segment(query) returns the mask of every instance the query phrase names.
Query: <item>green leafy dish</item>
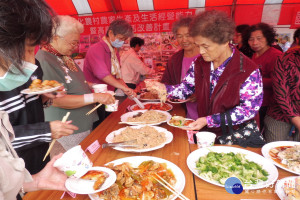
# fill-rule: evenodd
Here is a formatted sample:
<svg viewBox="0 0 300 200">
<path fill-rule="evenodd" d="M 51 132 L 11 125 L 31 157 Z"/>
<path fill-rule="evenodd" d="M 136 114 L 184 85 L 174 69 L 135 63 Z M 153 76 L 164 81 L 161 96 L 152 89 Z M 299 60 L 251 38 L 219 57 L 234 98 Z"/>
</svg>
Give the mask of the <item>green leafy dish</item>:
<svg viewBox="0 0 300 200">
<path fill-rule="evenodd" d="M 262 169 L 262 166 L 252 161 L 247 160 L 244 154 L 231 152 L 229 153 L 225 153 L 209 152 L 206 156 L 200 157 L 196 165 L 197 170 L 199 171 L 199 175 L 205 178 L 216 181 L 223 185 L 224 185 L 227 178 L 232 177 L 236 177 L 240 179 L 243 184 L 256 184 L 261 181 L 267 181 L 269 173 L 266 170 Z"/>
<path fill-rule="evenodd" d="M 225 181 L 230 177 L 237 177 L 242 183 L 243 189 L 248 190 L 256 189 L 265 188 L 270 185 L 274 184 L 278 177 L 278 171 L 272 162 L 266 159 L 262 156 L 254 152 L 244 149 L 235 147 L 219 145 L 205 148 L 200 148 L 190 153 L 187 159 L 187 165 L 193 174 L 204 181 L 220 187 L 225 187 Z"/>
</svg>

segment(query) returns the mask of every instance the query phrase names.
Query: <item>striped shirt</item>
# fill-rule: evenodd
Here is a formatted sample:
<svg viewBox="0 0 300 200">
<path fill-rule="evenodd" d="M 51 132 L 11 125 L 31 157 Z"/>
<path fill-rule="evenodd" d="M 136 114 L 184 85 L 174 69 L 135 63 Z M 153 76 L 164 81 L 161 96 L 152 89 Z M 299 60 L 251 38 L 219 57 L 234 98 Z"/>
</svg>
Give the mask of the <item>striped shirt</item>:
<svg viewBox="0 0 300 200">
<path fill-rule="evenodd" d="M 39 66 L 36 71 L 32 75 L 30 79 L 24 84 L 10 91 L 0 91 L 0 110 L 5 111 L 9 114 L 10 123 L 12 124 L 15 134 L 15 139 L 12 143 L 14 148 L 18 151 L 24 149 L 28 149 L 46 142 L 51 142 L 51 134 L 49 122 L 44 122 L 44 114 L 42 102 L 40 95 L 30 95 L 20 94 L 21 90 L 28 88 L 31 83 L 33 79 L 37 78 L 41 79 L 43 74 L 41 69 Z"/>
<path fill-rule="evenodd" d="M 300 46 L 291 50 L 289 50 L 285 53 L 278 59 L 272 75 L 272 81 L 274 93 L 274 98 L 275 102 L 269 107 L 267 114 L 273 118 L 279 121 L 284 121 L 282 122 L 290 123 L 290 121 L 293 117 L 300 116 L 300 81 L 299 83 L 300 75 Z"/>
</svg>

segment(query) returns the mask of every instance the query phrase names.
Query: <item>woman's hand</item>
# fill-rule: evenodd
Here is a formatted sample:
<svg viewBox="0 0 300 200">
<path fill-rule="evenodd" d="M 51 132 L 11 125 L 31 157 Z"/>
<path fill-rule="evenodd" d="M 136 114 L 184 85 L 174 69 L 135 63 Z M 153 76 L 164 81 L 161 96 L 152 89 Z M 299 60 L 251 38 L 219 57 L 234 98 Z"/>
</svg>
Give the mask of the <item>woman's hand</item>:
<svg viewBox="0 0 300 200">
<path fill-rule="evenodd" d="M 70 124 L 72 123 L 72 121 L 68 121 L 64 123 L 61 121 L 55 120 L 57 121 L 51 121 L 50 123 L 51 137 L 54 139 L 58 139 L 62 137 L 63 136 L 67 136 L 73 134 L 75 130 L 78 130 L 78 127 L 74 125 Z"/>
<path fill-rule="evenodd" d="M 196 102 L 197 98 L 196 100 L 196 95 L 195 94 L 191 95 L 188 99 L 187 98 L 188 102 Z"/>
<path fill-rule="evenodd" d="M 136 97 L 137 96 L 133 89 L 129 88 L 130 87 L 126 87 L 121 90 L 130 98 L 131 97 Z"/>
<path fill-rule="evenodd" d="M 115 98 L 110 94 L 106 93 L 94 93 L 94 101 L 102 104 L 111 104 L 115 102 Z"/>
<path fill-rule="evenodd" d="M 154 90 L 158 92 L 157 93 L 161 92 L 162 91 L 166 91 L 166 89 L 165 84 L 155 81 L 145 81 L 145 84 L 148 91 Z"/>
<path fill-rule="evenodd" d="M 203 127 L 207 125 L 207 122 L 206 117 L 200 117 L 202 118 L 198 118 L 195 122 L 190 123 L 188 127 L 183 128 L 181 129 L 188 130 L 199 130 L 203 128 Z"/>
<path fill-rule="evenodd" d="M 33 182 L 28 182 L 23 184 L 25 192 L 40 190 L 59 190 L 66 191 L 65 184 L 67 177 L 65 174 L 53 166 L 54 162 L 64 154 L 60 154 L 56 156 L 40 171 L 40 172 L 32 176 L 33 178 Z"/>
</svg>

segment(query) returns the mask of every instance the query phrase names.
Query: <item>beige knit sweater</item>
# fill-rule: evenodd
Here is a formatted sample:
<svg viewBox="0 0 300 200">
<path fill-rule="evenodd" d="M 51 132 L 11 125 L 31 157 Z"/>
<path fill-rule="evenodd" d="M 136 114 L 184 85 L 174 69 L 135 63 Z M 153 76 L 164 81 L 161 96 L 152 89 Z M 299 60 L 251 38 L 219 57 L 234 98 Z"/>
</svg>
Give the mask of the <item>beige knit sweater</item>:
<svg viewBox="0 0 300 200">
<path fill-rule="evenodd" d="M 25 164 L 23 159 L 19 158 L 17 154 L 13 148 L 11 142 L 14 138 L 14 134 L 13 129 L 9 121 L 9 118 L 7 113 L 3 111 L 0 111 L 0 200 L 15 200 L 18 193 L 23 184 L 24 181 L 29 182 L 27 181 L 32 181 L 32 178 L 28 171 L 25 168 Z"/>
</svg>

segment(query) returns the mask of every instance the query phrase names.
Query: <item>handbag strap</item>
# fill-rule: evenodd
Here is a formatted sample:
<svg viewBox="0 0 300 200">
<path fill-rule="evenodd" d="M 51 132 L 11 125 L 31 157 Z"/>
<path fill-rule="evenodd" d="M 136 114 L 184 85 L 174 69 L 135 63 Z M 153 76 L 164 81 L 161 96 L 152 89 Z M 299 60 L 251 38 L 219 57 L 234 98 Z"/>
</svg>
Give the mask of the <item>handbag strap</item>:
<svg viewBox="0 0 300 200">
<path fill-rule="evenodd" d="M 227 119 L 228 128 L 229 130 L 229 134 L 233 134 L 233 130 L 232 119 L 229 111 L 225 111 L 227 112 L 221 113 L 220 117 L 221 119 L 221 125 L 222 133 L 223 135 L 227 135 L 226 126 L 225 115 Z M 243 56 L 241 52 L 240 53 L 240 71 L 244 71 L 243 68 Z"/>
<path fill-rule="evenodd" d="M 226 111 L 225 113 L 227 120 L 227 122 L 230 136 L 232 133 L 233 135 L 233 130 L 232 119 L 229 111 Z"/>
</svg>

